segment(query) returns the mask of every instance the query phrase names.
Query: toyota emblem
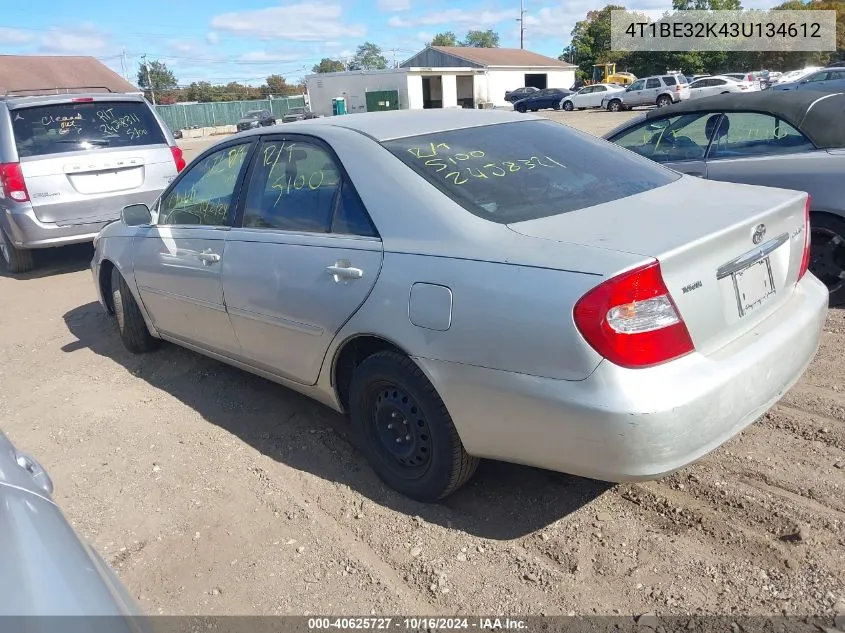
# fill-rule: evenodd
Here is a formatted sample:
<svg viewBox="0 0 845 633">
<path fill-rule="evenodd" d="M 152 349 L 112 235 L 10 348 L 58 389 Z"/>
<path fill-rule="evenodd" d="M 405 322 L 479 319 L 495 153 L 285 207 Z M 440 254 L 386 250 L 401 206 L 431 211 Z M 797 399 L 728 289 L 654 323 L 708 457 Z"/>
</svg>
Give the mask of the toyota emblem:
<svg viewBox="0 0 845 633">
<path fill-rule="evenodd" d="M 752 242 L 756 245 L 760 244 L 763 240 L 766 234 L 766 226 L 763 224 L 759 224 L 754 228 L 752 236 Z"/>
</svg>

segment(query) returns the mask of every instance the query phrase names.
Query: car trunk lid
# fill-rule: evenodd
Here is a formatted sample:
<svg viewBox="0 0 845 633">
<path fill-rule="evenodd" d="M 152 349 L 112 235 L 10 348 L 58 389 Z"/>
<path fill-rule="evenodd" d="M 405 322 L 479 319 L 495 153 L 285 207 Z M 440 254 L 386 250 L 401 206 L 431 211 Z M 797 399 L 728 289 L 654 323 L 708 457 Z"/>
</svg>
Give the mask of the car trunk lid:
<svg viewBox="0 0 845 633">
<path fill-rule="evenodd" d="M 640 194 L 608 203 L 558 215 L 509 225 L 515 232 L 532 237 L 592 246 L 651 257 L 659 261 L 665 283 L 698 351 L 705 354 L 716 350 L 745 333 L 776 311 L 789 295 L 798 279 L 804 247 L 806 193 L 794 191 L 706 181 L 685 176 L 674 183 Z"/>
</svg>

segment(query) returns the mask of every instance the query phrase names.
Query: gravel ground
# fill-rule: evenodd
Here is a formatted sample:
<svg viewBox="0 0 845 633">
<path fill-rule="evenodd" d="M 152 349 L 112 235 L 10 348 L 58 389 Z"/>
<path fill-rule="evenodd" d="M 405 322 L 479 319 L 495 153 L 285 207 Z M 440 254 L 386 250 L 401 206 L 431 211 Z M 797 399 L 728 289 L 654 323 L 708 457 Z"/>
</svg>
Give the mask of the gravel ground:
<svg viewBox="0 0 845 633">
<path fill-rule="evenodd" d="M 831 614 L 845 599 L 845 364 L 841 352 L 845 337 L 843 311 L 831 310 L 819 355 L 799 384 L 773 410 L 745 432 L 693 466 L 658 482 L 616 486 L 520 466 L 486 462 L 469 485 L 440 505 L 421 505 L 385 489 L 350 443 L 342 417 L 279 386 L 171 345 L 143 358 L 128 354 L 97 302 L 88 269 L 89 245 L 40 253 L 40 268 L 19 280 L 0 270 L 0 421 L 15 443 L 36 455 L 54 477 L 57 500 L 76 527 L 101 552 L 150 614 L 441 614 L 464 613 L 563 614 Z M 596 134 L 612 128 L 631 114 L 551 113 L 551 117 Z M 185 141 L 189 158 L 202 144 Z"/>
</svg>

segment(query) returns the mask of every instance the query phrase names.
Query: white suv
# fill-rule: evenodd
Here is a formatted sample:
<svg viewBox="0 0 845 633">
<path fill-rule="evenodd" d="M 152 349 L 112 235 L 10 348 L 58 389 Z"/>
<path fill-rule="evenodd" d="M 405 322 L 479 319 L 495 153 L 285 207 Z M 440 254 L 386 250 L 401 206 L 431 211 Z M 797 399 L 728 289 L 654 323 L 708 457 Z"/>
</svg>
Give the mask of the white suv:
<svg viewBox="0 0 845 633">
<path fill-rule="evenodd" d="M 611 111 L 618 111 L 639 106 L 655 106 L 662 107 L 690 98 L 690 90 L 688 82 L 683 74 L 670 74 L 647 77 L 639 79 L 626 88 L 624 92 L 609 95 L 602 100 L 601 107 Z"/>
</svg>

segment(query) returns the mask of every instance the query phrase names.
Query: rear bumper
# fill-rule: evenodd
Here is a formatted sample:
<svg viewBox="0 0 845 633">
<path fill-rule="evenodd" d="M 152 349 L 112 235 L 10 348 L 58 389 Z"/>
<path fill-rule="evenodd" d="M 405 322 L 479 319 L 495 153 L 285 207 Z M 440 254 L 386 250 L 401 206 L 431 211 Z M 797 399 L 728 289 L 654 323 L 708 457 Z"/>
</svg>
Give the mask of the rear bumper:
<svg viewBox="0 0 845 633">
<path fill-rule="evenodd" d="M 62 226 L 54 223 L 47 223 L 39 221 L 32 210 L 23 211 L 0 209 L 0 221 L 14 246 L 25 249 L 47 248 L 92 241 L 103 227 L 107 225 L 110 221 Z M 115 214 L 114 220 L 119 219 L 119 212 Z"/>
<path fill-rule="evenodd" d="M 524 464 L 607 481 L 630 481 L 655 479 L 689 465 L 730 439 L 766 412 L 797 382 L 815 355 L 827 313 L 828 291 L 822 283 L 808 273 L 782 308 L 750 332 L 709 357 L 695 353 L 665 365 L 641 370 L 626 370 L 605 361 L 584 381 L 563 381 L 421 358 L 416 359 L 440 393 L 469 454 Z"/>
</svg>

